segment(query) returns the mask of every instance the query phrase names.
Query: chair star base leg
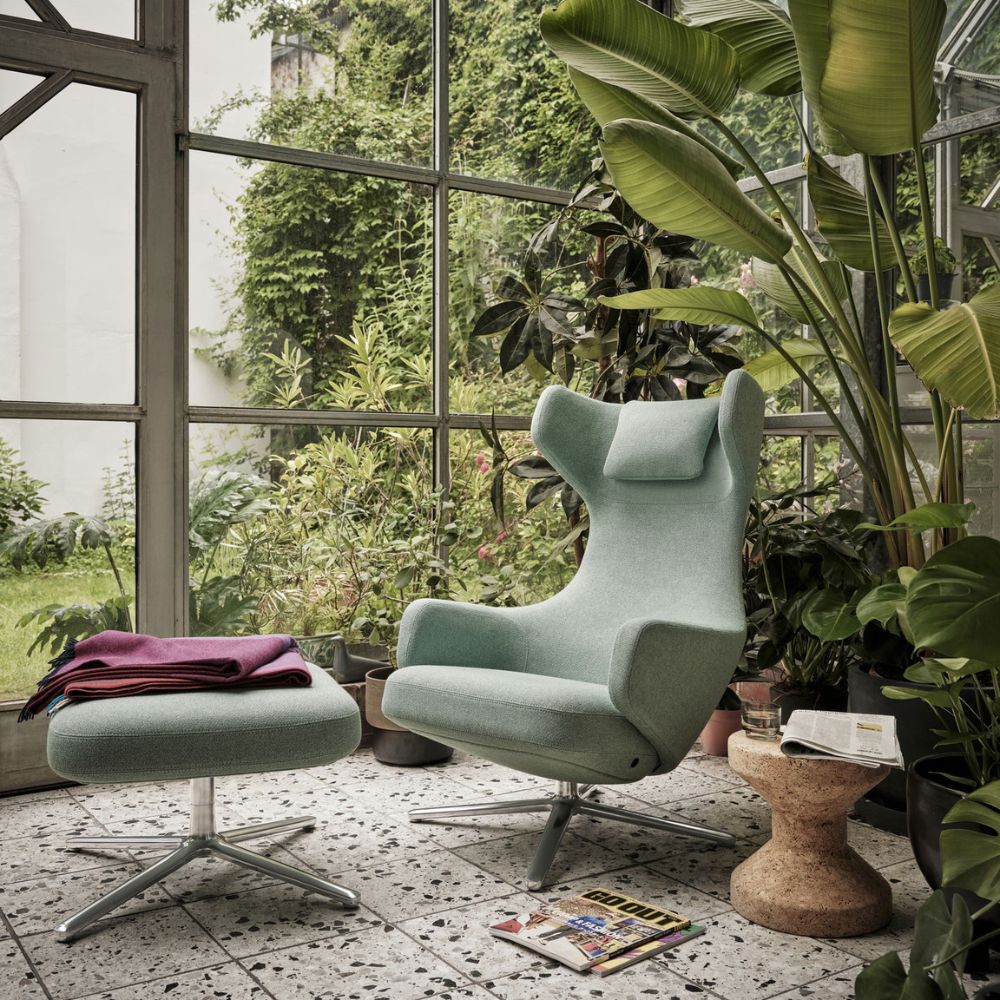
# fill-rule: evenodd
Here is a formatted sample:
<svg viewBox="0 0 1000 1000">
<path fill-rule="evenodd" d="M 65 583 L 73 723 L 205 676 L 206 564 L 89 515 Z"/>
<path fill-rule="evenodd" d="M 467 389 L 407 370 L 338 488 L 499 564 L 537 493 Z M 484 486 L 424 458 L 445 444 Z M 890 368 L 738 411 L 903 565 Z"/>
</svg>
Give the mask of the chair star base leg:
<svg viewBox="0 0 1000 1000">
<path fill-rule="evenodd" d="M 534 891 L 540 889 L 546 884 L 550 868 L 572 817 L 578 814 L 645 827 L 704 840 L 720 845 L 731 846 L 736 843 L 734 835 L 689 822 L 653 816 L 593 801 L 592 796 L 598 789 L 594 786 L 560 782 L 556 794 L 546 798 L 518 800 L 494 800 L 468 804 L 417 808 L 408 813 L 411 822 L 436 822 L 473 816 L 506 815 L 534 812 L 549 812 L 548 819 L 526 877 L 527 889 Z"/>
</svg>

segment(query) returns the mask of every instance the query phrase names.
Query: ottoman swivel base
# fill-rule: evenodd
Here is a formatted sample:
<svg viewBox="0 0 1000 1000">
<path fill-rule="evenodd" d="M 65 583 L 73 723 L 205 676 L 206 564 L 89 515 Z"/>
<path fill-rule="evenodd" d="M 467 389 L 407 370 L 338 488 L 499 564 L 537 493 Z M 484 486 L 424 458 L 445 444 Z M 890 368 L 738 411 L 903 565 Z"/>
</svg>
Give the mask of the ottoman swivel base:
<svg viewBox="0 0 1000 1000">
<path fill-rule="evenodd" d="M 892 915 L 892 897 L 889 883 L 847 844 L 847 808 L 889 773 L 889 767 L 871 768 L 846 762 L 827 760 L 796 760 L 784 756 L 776 743 L 756 742 L 740 732 L 729 739 L 730 766 L 767 799 L 772 808 L 772 839 L 732 872 L 730 888 L 733 909 L 753 922 L 781 931 L 813 937 L 847 937 L 869 933 L 885 925 Z"/>
<path fill-rule="evenodd" d="M 224 832 L 216 831 L 214 813 L 214 778 L 196 778 L 191 781 L 192 804 L 189 833 L 185 834 L 142 836 L 82 836 L 69 838 L 66 846 L 78 850 L 174 848 L 171 852 L 56 927 L 57 939 L 68 943 L 96 921 L 165 877 L 198 857 L 212 855 L 296 886 L 307 892 L 320 893 L 351 909 L 359 906 L 360 896 L 357 892 L 239 846 L 239 842 L 297 829 L 310 830 L 315 827 L 315 817 L 305 816 L 247 826 Z"/>
</svg>

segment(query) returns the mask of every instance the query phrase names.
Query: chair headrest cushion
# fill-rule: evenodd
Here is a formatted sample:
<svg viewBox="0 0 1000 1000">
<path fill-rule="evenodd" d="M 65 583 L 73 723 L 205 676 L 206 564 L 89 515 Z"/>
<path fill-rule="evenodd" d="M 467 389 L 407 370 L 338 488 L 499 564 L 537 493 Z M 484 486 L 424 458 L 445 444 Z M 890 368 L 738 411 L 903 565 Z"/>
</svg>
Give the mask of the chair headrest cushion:
<svg viewBox="0 0 1000 1000">
<path fill-rule="evenodd" d="M 699 399 L 695 400 L 654 402 L 630 401 L 621 408 L 616 431 L 604 465 L 604 476 L 619 480 L 687 480 L 699 477 L 702 473 L 705 455 L 718 422 L 719 399 Z"/>
</svg>

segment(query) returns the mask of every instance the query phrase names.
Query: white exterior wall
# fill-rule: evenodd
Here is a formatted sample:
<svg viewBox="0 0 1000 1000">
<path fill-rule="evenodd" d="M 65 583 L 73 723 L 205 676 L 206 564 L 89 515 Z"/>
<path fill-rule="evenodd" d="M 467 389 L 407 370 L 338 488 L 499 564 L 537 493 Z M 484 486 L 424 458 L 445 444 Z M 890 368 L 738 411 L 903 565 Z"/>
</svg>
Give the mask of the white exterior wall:
<svg viewBox="0 0 1000 1000">
<path fill-rule="evenodd" d="M 129 94 L 72 84 L 0 142 L 0 398 L 71 402 L 133 402 L 135 390 L 135 98 Z M 124 449 L 133 437 L 129 424 L 40 421 L 0 421 L 0 436 L 19 449 L 31 475 L 48 483 L 45 514 L 101 511 L 103 468 L 121 469 Z M 232 284 L 232 263 L 226 250 L 229 221 L 228 208 L 239 194 L 244 172 L 233 158 L 192 154 L 190 221 L 190 326 L 221 330 L 227 316 L 227 293 Z M 207 4 L 191 4 L 193 122 L 240 86 L 267 94 L 270 86 L 270 39 L 251 39 L 241 26 L 218 24 Z M 238 392 L 209 361 L 191 356 L 191 400 L 204 406 L 239 403 Z M 25 75 L 0 71 L 0 107 L 8 106 L 25 92 Z M 243 135 L 253 112 L 245 111 L 226 119 L 226 134 Z"/>
</svg>

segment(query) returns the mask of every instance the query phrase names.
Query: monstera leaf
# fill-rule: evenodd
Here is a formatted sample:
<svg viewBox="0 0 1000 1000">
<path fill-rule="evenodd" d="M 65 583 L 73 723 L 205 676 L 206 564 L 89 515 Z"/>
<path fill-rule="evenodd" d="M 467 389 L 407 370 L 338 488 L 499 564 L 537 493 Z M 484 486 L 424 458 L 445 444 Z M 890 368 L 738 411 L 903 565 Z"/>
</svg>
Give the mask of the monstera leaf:
<svg viewBox="0 0 1000 1000">
<path fill-rule="evenodd" d="M 674 6 L 686 23 L 711 31 L 730 44 L 736 52 L 739 61 L 742 87 L 752 92 L 774 96 L 786 96 L 800 91 L 802 87 L 794 36 L 787 16 L 777 5 L 765 0 L 675 0 Z"/>
<path fill-rule="evenodd" d="M 569 76 L 581 99 L 597 122 L 602 127 L 611 121 L 619 119 L 636 119 L 650 121 L 681 133 L 697 142 L 714 155 L 734 178 L 739 177 L 743 170 L 742 164 L 686 122 L 663 107 L 619 87 L 615 87 L 570 67 Z"/>
<path fill-rule="evenodd" d="M 745 297 L 737 292 L 715 288 L 698 286 L 678 289 L 651 289 L 614 296 L 599 296 L 599 302 L 616 309 L 657 309 L 656 318 L 701 325 L 730 324 L 753 328 L 758 327 L 757 317 Z"/>
<path fill-rule="evenodd" d="M 944 547 L 930 557 L 907 584 L 906 615 L 916 646 L 921 649 L 930 649 L 943 656 L 968 658 L 995 663 L 1000 645 L 1000 541 L 986 536 L 969 536 Z"/>
<path fill-rule="evenodd" d="M 918 147 L 923 134 L 937 120 L 938 106 L 933 71 L 946 9 L 944 0 L 789 0 L 789 11 L 795 35 L 805 94 L 821 125 L 824 140 L 838 153 L 862 152 L 872 155 L 887 155 Z"/>
<path fill-rule="evenodd" d="M 941 840 L 942 876 L 944 885 L 964 888 L 986 899 L 1000 901 L 1000 783 L 996 781 L 970 792 L 945 815 L 945 824 L 961 823 L 973 824 L 981 829 L 946 828 L 942 831 Z"/>
<path fill-rule="evenodd" d="M 896 308 L 890 316 L 889 333 L 894 344 L 910 363 L 924 384 L 937 391 L 953 407 L 965 409 L 974 419 L 989 419 L 996 417 L 1000 408 L 1000 282 L 976 294 L 968 303 L 956 305 L 945 311 L 936 311 L 924 303 L 907 303 Z"/>
<path fill-rule="evenodd" d="M 865 198 L 816 152 L 810 152 L 806 159 L 808 193 L 815 212 L 817 227 L 838 258 L 850 267 L 871 272 L 875 269 Z M 894 248 L 885 222 L 876 215 L 876 229 L 881 265 L 888 268 L 894 260 Z"/>
<path fill-rule="evenodd" d="M 541 35 L 554 52 L 572 67 L 613 86 L 618 87 L 662 105 L 685 119 L 721 115 L 730 105 L 738 89 L 739 69 L 736 53 L 730 45 L 712 33 L 693 28 L 658 13 L 638 0 L 564 0 L 556 10 L 544 12 L 541 18 Z"/>
<path fill-rule="evenodd" d="M 898 516 L 886 525 L 863 523 L 858 526 L 869 530 L 884 531 L 907 529 L 916 535 L 929 530 L 962 527 L 968 523 L 975 509 L 975 503 L 958 504 L 935 502 L 928 502 Z"/>
<path fill-rule="evenodd" d="M 715 157 L 695 141 L 655 124 L 633 120 L 621 120 L 606 125 L 600 146 L 606 164 L 621 195 L 635 211 L 659 228 L 699 238 L 771 261 L 781 260 L 791 247 L 789 236 L 745 195 Z"/>
</svg>

